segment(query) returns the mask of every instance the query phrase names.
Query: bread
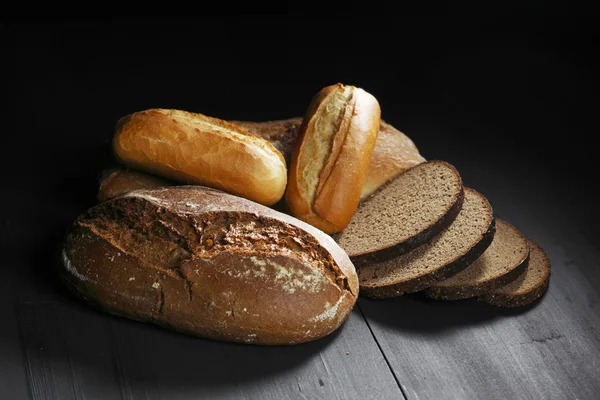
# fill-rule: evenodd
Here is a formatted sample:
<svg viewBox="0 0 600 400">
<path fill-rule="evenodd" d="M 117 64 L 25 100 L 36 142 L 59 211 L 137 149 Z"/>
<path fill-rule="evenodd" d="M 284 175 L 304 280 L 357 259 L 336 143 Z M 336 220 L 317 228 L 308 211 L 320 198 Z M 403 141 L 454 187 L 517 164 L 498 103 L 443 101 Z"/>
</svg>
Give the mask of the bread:
<svg viewBox="0 0 600 400">
<path fill-rule="evenodd" d="M 376 98 L 359 88 L 337 84 L 322 89 L 311 101 L 300 128 L 291 160 L 288 184 L 285 195 L 285 202 L 292 215 L 330 234 L 341 231 L 349 222 L 360 200 L 360 195 L 379 128 L 380 120 L 380 108 Z"/>
<path fill-rule="evenodd" d="M 98 201 L 102 202 L 131 191 L 139 189 L 150 189 L 169 186 L 174 184 L 174 182 L 153 175 L 138 171 L 113 167 L 105 170 L 101 174 L 99 188 L 97 196 Z"/>
<path fill-rule="evenodd" d="M 510 283 L 502 287 L 496 289 L 480 297 L 479 300 L 500 307 L 518 307 L 530 304 L 542 297 L 549 285 L 551 273 L 551 263 L 549 258 L 540 245 L 529 239 L 528 240 L 530 251 L 530 259 L 527 267 L 523 273 Z"/>
<path fill-rule="evenodd" d="M 375 147 L 372 154 L 366 176 L 361 193 L 361 200 L 364 200 L 384 184 L 408 169 L 425 161 L 419 152 L 413 141 L 403 133 L 382 120 L 380 126 Z"/>
<path fill-rule="evenodd" d="M 412 140 L 403 133 L 381 119 L 380 128 L 361 192 L 361 201 L 365 199 L 383 184 L 408 169 L 425 161 Z M 290 164 L 292 150 L 296 140 L 299 127 L 302 121 L 301 116 L 284 120 L 266 121 L 262 122 L 236 121 L 231 122 L 268 141 L 282 154 L 287 164 Z M 106 196 L 114 197 L 136 189 L 158 187 L 152 182 L 159 177 L 154 178 L 148 173 L 148 186 L 143 185 L 146 181 L 145 175 L 140 171 L 136 171 L 131 174 L 121 169 L 117 175 L 117 182 L 109 183 L 109 188 L 100 191 Z M 176 183 L 171 181 L 164 181 L 170 185 Z M 131 178 L 132 183 L 126 182 Z M 105 197 L 102 201 L 109 199 Z"/>
<path fill-rule="evenodd" d="M 168 178 L 187 183 L 204 185 L 224 190 L 266 205 L 274 204 L 284 195 L 287 179 L 287 171 L 283 156 L 267 141 L 252 134 L 239 126 L 212 117 L 175 110 L 151 109 L 135 113 L 120 120 L 115 133 L 113 143 L 114 152 L 118 159 L 130 167 L 147 171 Z"/>
<path fill-rule="evenodd" d="M 452 223 L 461 209 L 463 197 L 463 187 L 461 177 L 455 168 L 446 162 L 434 160 L 420 164 L 406 171 L 386 184 L 360 205 L 347 227 L 335 238 L 338 243 L 348 254 L 356 266 L 374 263 L 393 258 L 425 243 Z"/>
<path fill-rule="evenodd" d="M 452 224 L 425 244 L 404 255 L 388 260 L 358 267 L 357 271 L 360 283 L 361 294 L 372 298 L 387 298 L 415 292 L 425 289 L 461 271 L 478 258 L 489 246 L 494 236 L 495 230 L 495 221 L 492 208 L 484 196 L 470 188 L 465 188 L 463 205 L 460 212 Z"/>
<path fill-rule="evenodd" d="M 285 120 L 280 120 L 256 122 L 248 121 L 229 121 L 232 123 L 240 126 L 246 129 L 250 132 L 270 142 L 275 148 L 281 152 L 287 164 L 285 165 L 290 165 L 291 161 L 291 157 L 301 123 L 302 123 L 302 116 Z"/>
<path fill-rule="evenodd" d="M 451 277 L 432 286 L 424 291 L 425 295 L 431 298 L 443 300 L 459 300 L 479 296 L 501 287 L 516 279 L 527 267 L 529 256 L 529 246 L 525 237 L 516 228 L 504 221 L 496 218 L 496 231 L 492 243 L 482 255 L 464 270 Z"/>
<path fill-rule="evenodd" d="M 376 142 L 370 159 L 364 183 L 361 192 L 361 200 L 365 199 L 386 182 L 408 169 L 425 161 L 418 149 L 410 138 L 383 120 L 381 120 Z M 283 155 L 286 161 L 290 166 L 291 154 L 303 118 L 290 118 L 292 119 L 260 122 L 236 121 L 232 122 L 245 128 L 249 131 L 271 142 Z"/>
<path fill-rule="evenodd" d="M 60 275 L 65 283 L 75 294 L 99 308 L 115 314 L 160 325 L 178 331 L 211 339 L 267 345 L 294 344 L 313 340 L 332 333 L 348 316 L 358 296 L 358 282 L 354 267 L 345 253 L 330 237 L 302 221 L 242 198 L 202 186 L 185 186 L 134 191 L 91 208 L 76 220 L 64 242 Z"/>
</svg>

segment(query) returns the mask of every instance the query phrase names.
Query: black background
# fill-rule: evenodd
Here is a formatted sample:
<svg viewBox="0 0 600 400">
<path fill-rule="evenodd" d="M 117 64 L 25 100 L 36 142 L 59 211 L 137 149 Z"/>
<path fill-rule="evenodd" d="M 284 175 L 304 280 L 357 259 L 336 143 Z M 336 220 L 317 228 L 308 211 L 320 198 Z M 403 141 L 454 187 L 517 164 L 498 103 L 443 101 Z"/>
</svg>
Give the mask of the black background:
<svg viewBox="0 0 600 400">
<path fill-rule="evenodd" d="M 485 167 L 486 159 L 503 159 L 508 174 L 527 174 L 530 168 L 545 170 L 545 179 L 552 180 L 560 188 L 586 194 L 595 178 L 594 169 L 598 82 L 596 56 L 599 46 L 596 18 L 585 9 L 576 11 L 528 6 L 490 8 L 486 9 L 459 9 L 433 15 L 343 15 L 319 17 L 269 15 L 209 16 L 190 18 L 130 18 L 3 21 L 0 30 L 2 45 L 3 155 L 0 159 L 4 185 L 13 188 L 37 186 L 47 194 L 80 198 L 83 203 L 92 201 L 96 173 L 111 160 L 107 144 L 119 116 L 151 107 L 178 108 L 227 119 L 268 120 L 302 115 L 312 96 L 322 87 L 337 82 L 359 86 L 375 95 L 381 103 L 383 118 L 412 137 L 426 158 Z"/>
<path fill-rule="evenodd" d="M 1 234 L 5 269 L 0 288 L 18 286 L 23 293 L 52 293 L 61 291 L 47 266 L 67 227 L 78 214 L 95 203 L 98 173 L 112 162 L 109 145 L 116 121 L 123 115 L 149 108 L 177 108 L 225 119 L 268 120 L 301 116 L 313 95 L 323 87 L 338 82 L 362 87 L 379 99 L 384 119 L 411 137 L 427 159 L 444 159 L 457 166 L 466 184 L 485 193 L 498 214 L 520 215 L 521 199 L 537 199 L 527 203 L 533 219 L 557 233 L 567 220 L 593 249 L 599 249 L 597 235 L 598 213 L 594 211 L 597 202 L 598 70 L 597 54 L 600 47 L 598 16 L 588 10 L 525 4 L 497 6 L 448 8 L 431 15 L 412 13 L 369 15 L 353 5 L 355 13 L 322 17 L 293 15 L 206 15 L 202 17 L 0 20 L 0 108 Z M 598 265 L 581 263 L 577 272 L 590 281 L 598 281 Z M 562 222 L 552 225 L 559 213 Z M 511 220 L 518 227 L 529 225 Z"/>
</svg>

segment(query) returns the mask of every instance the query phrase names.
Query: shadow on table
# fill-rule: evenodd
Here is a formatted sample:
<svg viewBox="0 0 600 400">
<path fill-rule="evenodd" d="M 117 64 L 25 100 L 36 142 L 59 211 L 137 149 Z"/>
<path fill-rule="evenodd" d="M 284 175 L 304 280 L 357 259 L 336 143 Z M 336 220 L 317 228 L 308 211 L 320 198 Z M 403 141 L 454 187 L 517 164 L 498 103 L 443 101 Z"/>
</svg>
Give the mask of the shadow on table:
<svg viewBox="0 0 600 400">
<path fill-rule="evenodd" d="M 526 307 L 512 308 L 500 308 L 472 299 L 453 301 L 442 301 L 430 299 L 418 293 L 391 299 L 379 300 L 360 298 L 359 303 L 361 310 L 367 318 L 385 326 L 402 331 L 426 334 L 435 334 L 442 331 L 462 327 L 472 326 L 485 324 L 495 319 L 523 314 L 536 307 L 537 302 Z"/>
</svg>

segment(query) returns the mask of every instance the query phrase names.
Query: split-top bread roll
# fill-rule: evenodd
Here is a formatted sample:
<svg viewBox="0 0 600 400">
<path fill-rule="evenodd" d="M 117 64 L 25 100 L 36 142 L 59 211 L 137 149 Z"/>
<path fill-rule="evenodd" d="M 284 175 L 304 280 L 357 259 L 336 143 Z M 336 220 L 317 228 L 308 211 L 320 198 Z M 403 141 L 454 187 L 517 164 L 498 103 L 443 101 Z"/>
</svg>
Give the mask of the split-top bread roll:
<svg viewBox="0 0 600 400">
<path fill-rule="evenodd" d="M 129 115 L 118 122 L 113 142 L 113 147 L 116 155 L 125 165 L 150 172 L 185 183 L 205 185 L 232 193 L 266 205 L 272 205 L 281 199 L 285 191 L 287 180 L 287 173 L 285 161 L 281 153 L 267 141 L 250 133 L 246 129 L 219 119 L 178 110 L 150 109 Z"/>
<path fill-rule="evenodd" d="M 309 106 L 299 130 L 298 137 L 292 156 L 289 177 L 285 197 L 286 205 L 294 216 L 330 234 L 343 230 L 352 217 L 359 203 L 362 189 L 370 159 L 376 141 L 380 123 L 380 107 L 375 97 L 359 88 L 337 84 L 324 88 L 314 97 Z"/>
</svg>

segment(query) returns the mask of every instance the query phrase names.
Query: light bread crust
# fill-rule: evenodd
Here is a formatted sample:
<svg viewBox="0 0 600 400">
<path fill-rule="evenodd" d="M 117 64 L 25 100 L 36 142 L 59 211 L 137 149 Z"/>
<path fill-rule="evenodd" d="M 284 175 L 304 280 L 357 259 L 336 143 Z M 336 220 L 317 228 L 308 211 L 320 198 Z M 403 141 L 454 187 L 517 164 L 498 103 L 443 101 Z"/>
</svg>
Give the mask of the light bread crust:
<svg viewBox="0 0 600 400">
<path fill-rule="evenodd" d="M 413 167 L 426 161 L 424 157 L 420 155 L 419 150 L 411 139 L 402 132 L 395 128 L 381 119 L 380 127 L 375 146 L 369 164 L 366 177 L 361 192 L 361 200 L 364 201 L 380 187 L 401 173 Z"/>
<path fill-rule="evenodd" d="M 73 293 L 95 306 L 111 313 L 155 324 L 192 335 L 219 340 L 266 345 L 286 345 L 311 341 L 329 334 L 344 322 L 355 304 L 358 293 L 358 281 L 354 267 L 345 253 L 330 237 L 317 229 L 294 218 L 242 198 L 200 186 L 180 186 L 151 190 L 138 190 L 95 206 L 78 218 L 65 239 L 59 275 Z"/>
<path fill-rule="evenodd" d="M 361 201 L 363 201 L 382 185 L 406 170 L 425 161 L 412 140 L 406 135 L 381 119 L 380 128 L 361 192 Z M 290 165 L 293 148 L 302 122 L 301 116 L 284 120 L 278 120 L 258 122 L 248 121 L 229 121 L 268 141 L 278 150 L 282 153 L 287 165 Z M 157 187 L 151 183 L 155 179 L 152 174 L 147 174 L 147 179 L 141 178 L 144 173 L 140 171 L 119 170 L 118 179 L 113 182 L 103 177 L 102 184 L 98 196 L 103 201 L 132 190 Z M 146 180 L 151 181 L 145 186 L 141 186 Z M 173 185 L 177 182 L 170 182 L 169 185 Z M 128 179 L 132 180 L 128 185 Z"/>
<path fill-rule="evenodd" d="M 265 205 L 272 205 L 283 197 L 287 181 L 287 171 L 283 155 L 267 141 L 252 134 L 243 128 L 219 119 L 178 110 L 149 109 L 122 118 L 117 125 L 113 141 L 114 153 L 119 160 L 128 166 L 186 183 L 204 185 L 220 189 L 255 201 Z"/>
<path fill-rule="evenodd" d="M 376 99 L 362 89 L 339 84 L 324 88 L 311 101 L 299 130 L 297 141 L 292 155 L 288 183 L 285 196 L 286 204 L 293 215 L 330 234 L 341 231 L 349 222 L 360 200 L 361 192 L 379 129 L 380 119 L 380 108 Z M 325 152 L 326 156 L 323 162 L 314 162 L 314 148 L 319 152 Z M 332 127 L 332 133 L 323 139 L 319 124 Z M 334 97 L 347 92 L 351 93 L 342 101 L 335 101 Z M 310 179 L 317 174 L 318 179 Z"/>
</svg>

